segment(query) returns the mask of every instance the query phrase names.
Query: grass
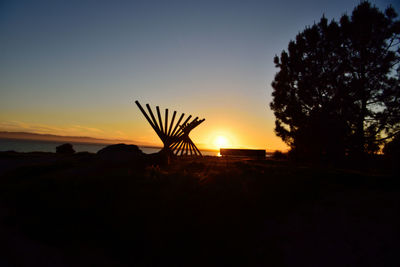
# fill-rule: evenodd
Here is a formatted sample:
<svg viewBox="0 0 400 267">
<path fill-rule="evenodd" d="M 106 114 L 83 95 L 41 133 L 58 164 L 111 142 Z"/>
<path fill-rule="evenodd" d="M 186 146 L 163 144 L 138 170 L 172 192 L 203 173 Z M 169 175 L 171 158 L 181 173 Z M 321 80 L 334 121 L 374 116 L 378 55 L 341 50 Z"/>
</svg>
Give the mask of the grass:
<svg viewBox="0 0 400 267">
<path fill-rule="evenodd" d="M 3 208 L 3 215 L 0 224 L 3 228 L 17 231 L 30 240 L 54 248 L 62 254 L 62 261 L 75 266 L 86 266 L 99 264 L 129 266 L 350 266 L 392 266 L 397 259 L 400 188 L 399 182 L 395 177 L 377 173 L 321 168 L 293 164 L 283 160 L 239 160 L 210 157 L 199 159 L 178 160 L 166 167 L 146 166 L 142 164 L 106 164 L 91 154 L 64 156 L 52 154 L 1 154 L 0 160 L 14 163 L 15 167 L 2 172 L 0 183 L 0 203 Z M 45 252 L 39 253 L 34 257 L 47 257 Z"/>
</svg>

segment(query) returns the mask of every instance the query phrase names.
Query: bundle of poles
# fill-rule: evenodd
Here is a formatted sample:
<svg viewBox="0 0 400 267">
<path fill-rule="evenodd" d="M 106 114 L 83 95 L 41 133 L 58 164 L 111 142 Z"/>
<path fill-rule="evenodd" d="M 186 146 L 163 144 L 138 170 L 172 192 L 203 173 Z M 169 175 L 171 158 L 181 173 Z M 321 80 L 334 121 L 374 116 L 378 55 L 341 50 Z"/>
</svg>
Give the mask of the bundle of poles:
<svg viewBox="0 0 400 267">
<path fill-rule="evenodd" d="M 170 123 L 168 123 L 168 109 L 165 109 L 165 119 L 163 123 L 159 106 L 156 107 L 158 122 L 149 104 L 146 104 L 147 112 L 148 110 L 149 116 L 137 100 L 135 102 L 138 107 L 151 126 L 157 134 L 163 143 L 164 147 L 163 150 L 169 154 L 172 154 L 178 156 L 202 156 L 200 151 L 189 137 L 189 133 L 206 119 L 201 119 L 201 120 L 197 117 L 190 121 L 193 116 L 189 115 L 184 122 L 180 124 L 186 114 L 182 113 L 177 122 L 174 124 L 177 112 L 175 110 L 173 113 L 172 118 Z"/>
</svg>

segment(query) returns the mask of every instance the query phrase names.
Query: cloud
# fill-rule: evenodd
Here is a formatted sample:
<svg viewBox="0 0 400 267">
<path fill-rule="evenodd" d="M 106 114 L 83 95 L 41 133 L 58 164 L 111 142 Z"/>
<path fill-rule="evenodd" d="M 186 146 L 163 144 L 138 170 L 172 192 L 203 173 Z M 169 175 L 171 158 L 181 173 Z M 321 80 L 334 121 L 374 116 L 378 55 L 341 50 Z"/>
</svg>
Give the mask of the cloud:
<svg viewBox="0 0 400 267">
<path fill-rule="evenodd" d="M 103 130 L 91 127 L 89 127 L 78 125 L 73 125 L 72 127 L 77 129 L 84 130 L 89 132 L 104 133 L 104 131 Z"/>
<path fill-rule="evenodd" d="M 49 134 L 63 136 L 72 136 L 91 137 L 96 138 L 103 139 L 126 140 L 133 143 L 144 145 L 154 146 L 158 146 L 162 145 L 160 139 L 155 141 L 147 135 L 140 136 L 139 138 L 134 138 L 126 133 L 126 132 L 113 129 L 110 130 L 91 127 L 74 124 L 74 125 L 57 126 L 51 125 L 34 123 L 30 123 L 19 121 L 0 121 L 0 131 L 19 132 L 25 132 L 41 134 Z"/>
<path fill-rule="evenodd" d="M 83 126 L 79 125 L 74 125 L 58 126 L 42 124 L 29 123 L 18 121 L 0 121 L 0 131 L 24 132 L 28 132 L 42 134 L 50 134 L 70 136 L 88 136 L 93 137 L 103 138 L 105 137 L 101 134 L 105 131 L 92 127 Z"/>
<path fill-rule="evenodd" d="M 25 123 L 17 121 L 2 121 L 4 122 L 0 122 L 0 126 L 1 128 L 10 129 L 8 128 L 15 129 L 24 129 L 29 128 L 29 125 Z"/>
</svg>

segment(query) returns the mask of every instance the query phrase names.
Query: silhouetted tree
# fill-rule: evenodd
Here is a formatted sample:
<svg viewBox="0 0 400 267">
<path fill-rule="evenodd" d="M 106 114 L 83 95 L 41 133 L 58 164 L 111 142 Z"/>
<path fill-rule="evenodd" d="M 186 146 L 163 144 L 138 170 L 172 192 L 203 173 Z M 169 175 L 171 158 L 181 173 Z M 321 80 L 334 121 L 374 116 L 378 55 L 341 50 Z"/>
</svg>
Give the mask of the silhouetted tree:
<svg viewBox="0 0 400 267">
<path fill-rule="evenodd" d="M 380 145 L 400 131 L 400 67 L 400 21 L 396 19 L 397 15 L 392 7 L 387 8 L 384 13 L 366 2 L 361 2 L 353 11 L 351 16 L 343 15 L 338 23 L 332 19 L 331 23 L 323 16 L 320 21 L 297 35 L 296 40 L 289 42 L 288 51 L 283 51 L 280 57 L 275 56 L 274 62 L 279 71 L 272 82 L 273 92 L 273 100 L 270 106 L 276 117 L 275 133 L 295 151 L 318 157 L 325 155 L 336 158 L 348 153 L 362 154 L 379 150 Z"/>
<path fill-rule="evenodd" d="M 383 151 L 386 158 L 386 159 L 390 161 L 392 165 L 392 169 L 393 173 L 399 174 L 400 172 L 400 164 L 399 166 L 400 158 L 400 134 L 397 134 L 392 140 L 385 145 Z"/>
<path fill-rule="evenodd" d="M 279 150 L 275 150 L 272 155 L 273 158 L 276 159 L 280 160 L 281 159 L 285 159 L 287 158 L 287 154 L 282 152 L 282 151 Z"/>
<path fill-rule="evenodd" d="M 386 156 L 391 156 L 395 154 L 400 155 L 400 133 L 399 135 L 395 136 L 392 141 L 388 142 L 385 146 L 383 150 L 383 151 Z"/>
</svg>

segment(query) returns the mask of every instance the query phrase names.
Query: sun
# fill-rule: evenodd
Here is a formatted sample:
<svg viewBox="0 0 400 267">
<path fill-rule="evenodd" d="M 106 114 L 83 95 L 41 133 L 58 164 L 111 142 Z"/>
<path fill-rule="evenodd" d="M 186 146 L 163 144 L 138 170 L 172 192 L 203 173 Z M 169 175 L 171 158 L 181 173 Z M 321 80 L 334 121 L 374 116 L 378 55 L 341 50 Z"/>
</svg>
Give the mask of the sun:
<svg viewBox="0 0 400 267">
<path fill-rule="evenodd" d="M 223 148 L 229 145 L 229 142 L 227 138 L 223 136 L 217 136 L 214 141 L 214 143 L 215 147 L 219 148 Z"/>
</svg>

